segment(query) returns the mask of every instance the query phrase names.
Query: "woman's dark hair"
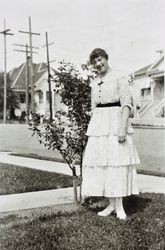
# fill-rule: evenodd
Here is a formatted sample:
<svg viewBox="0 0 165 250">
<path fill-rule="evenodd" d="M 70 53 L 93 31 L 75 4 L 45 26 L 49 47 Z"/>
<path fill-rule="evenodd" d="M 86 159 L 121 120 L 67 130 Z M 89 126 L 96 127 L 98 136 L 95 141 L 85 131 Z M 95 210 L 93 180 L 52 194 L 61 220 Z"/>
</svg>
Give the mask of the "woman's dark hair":
<svg viewBox="0 0 165 250">
<path fill-rule="evenodd" d="M 99 56 L 103 57 L 108 60 L 108 55 L 105 50 L 104 50 L 100 48 L 97 48 L 93 50 L 90 55 L 89 60 L 90 58 L 90 63 L 92 64 L 95 58 L 99 57 Z"/>
</svg>

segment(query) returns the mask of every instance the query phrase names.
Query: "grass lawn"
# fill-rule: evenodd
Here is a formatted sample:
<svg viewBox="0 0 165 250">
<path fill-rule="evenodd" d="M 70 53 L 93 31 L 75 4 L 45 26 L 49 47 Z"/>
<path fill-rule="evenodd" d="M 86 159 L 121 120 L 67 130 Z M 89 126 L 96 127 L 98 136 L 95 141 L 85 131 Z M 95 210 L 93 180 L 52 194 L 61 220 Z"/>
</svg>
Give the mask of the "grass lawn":
<svg viewBox="0 0 165 250">
<path fill-rule="evenodd" d="M 97 216 L 97 212 L 104 208 L 106 200 L 93 199 L 91 203 L 86 202 L 86 206 L 81 207 L 73 211 L 54 211 L 48 208 L 42 209 L 28 210 L 24 212 L 18 212 L 0 215 L 0 236 L 1 234 L 0 247 L 1 250 L 23 250 L 21 249 L 30 250 L 53 250 L 57 249 L 62 250 L 120 250 L 163 250 L 165 246 L 165 199 L 164 195 L 152 194 L 141 194 L 138 196 L 134 196 L 124 199 L 124 206 L 129 218 L 125 221 L 120 221 L 113 215 L 106 217 L 101 217 Z"/>
<path fill-rule="evenodd" d="M 73 186 L 73 181 L 71 176 L 50 172 L 33 169 L 17 166 L 12 165 L 8 164 L 0 163 L 0 194 L 10 194 L 28 192 L 36 191 L 53 189 L 69 187 Z"/>
</svg>

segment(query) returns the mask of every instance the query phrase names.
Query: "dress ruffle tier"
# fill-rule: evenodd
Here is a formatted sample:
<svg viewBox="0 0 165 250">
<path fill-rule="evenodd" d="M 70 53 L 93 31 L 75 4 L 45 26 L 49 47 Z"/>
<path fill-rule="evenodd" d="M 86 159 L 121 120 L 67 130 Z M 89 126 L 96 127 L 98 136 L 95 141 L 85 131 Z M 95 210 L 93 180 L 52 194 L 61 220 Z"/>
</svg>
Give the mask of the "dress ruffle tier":
<svg viewBox="0 0 165 250">
<path fill-rule="evenodd" d="M 127 137 L 125 143 L 118 143 L 118 133 L 121 123 L 121 107 L 107 107 L 105 108 L 95 108 L 94 112 L 90 121 L 87 132 L 88 140 L 84 154 L 83 161 L 83 175 L 82 196 L 96 196 L 119 197 L 127 196 L 133 194 L 138 194 L 137 181 L 137 175 L 135 165 L 140 163 L 139 157 L 132 139 L 133 129 L 130 123 L 128 123 L 127 132 Z"/>
</svg>

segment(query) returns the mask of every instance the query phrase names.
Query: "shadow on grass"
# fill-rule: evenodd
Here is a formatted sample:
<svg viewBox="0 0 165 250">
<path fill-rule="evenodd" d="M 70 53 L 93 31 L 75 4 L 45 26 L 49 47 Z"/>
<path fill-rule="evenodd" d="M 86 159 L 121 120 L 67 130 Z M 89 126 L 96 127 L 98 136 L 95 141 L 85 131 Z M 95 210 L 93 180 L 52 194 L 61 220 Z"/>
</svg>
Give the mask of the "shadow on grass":
<svg viewBox="0 0 165 250">
<path fill-rule="evenodd" d="M 152 200 L 148 198 L 145 198 L 137 196 L 129 196 L 131 197 L 126 197 L 123 199 L 123 203 L 125 210 L 128 215 L 131 215 L 138 212 L 143 212 L 144 210 Z"/>
<path fill-rule="evenodd" d="M 143 212 L 144 210 L 152 200 L 148 198 L 138 197 L 140 196 L 136 196 L 132 195 L 134 196 L 124 197 L 123 201 L 123 205 L 127 215 L 131 215 L 138 212 Z M 88 197 L 87 199 L 86 197 L 82 205 L 87 209 L 91 211 L 96 213 L 103 209 L 108 205 L 108 201 L 106 198 L 102 197 L 103 198 L 97 197 Z"/>
</svg>

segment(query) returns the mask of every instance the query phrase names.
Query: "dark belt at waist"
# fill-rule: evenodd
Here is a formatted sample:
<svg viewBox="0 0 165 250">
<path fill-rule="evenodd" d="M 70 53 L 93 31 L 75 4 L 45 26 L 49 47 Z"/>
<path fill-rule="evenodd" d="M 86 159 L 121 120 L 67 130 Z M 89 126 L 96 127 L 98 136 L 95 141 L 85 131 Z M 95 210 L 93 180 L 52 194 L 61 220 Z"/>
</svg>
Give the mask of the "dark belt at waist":
<svg viewBox="0 0 165 250">
<path fill-rule="evenodd" d="M 121 106 L 120 102 L 117 102 L 113 103 L 106 103 L 102 104 L 100 103 L 95 106 L 98 107 L 100 108 L 103 107 L 110 107 L 119 106 L 120 107 Z"/>
</svg>

